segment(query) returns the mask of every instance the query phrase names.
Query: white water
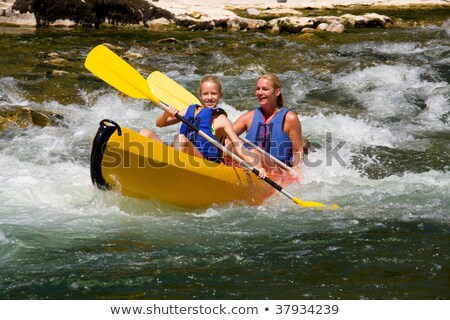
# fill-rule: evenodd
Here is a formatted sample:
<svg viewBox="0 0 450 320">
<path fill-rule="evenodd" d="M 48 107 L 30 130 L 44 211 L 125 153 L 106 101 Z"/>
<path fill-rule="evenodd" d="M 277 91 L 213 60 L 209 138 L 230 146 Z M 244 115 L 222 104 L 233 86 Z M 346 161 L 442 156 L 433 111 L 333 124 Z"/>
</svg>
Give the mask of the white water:
<svg viewBox="0 0 450 320">
<path fill-rule="evenodd" d="M 46 101 L 40 104 L 26 100 L 18 81 L 10 77 L 0 77 L 0 107 L 21 106 L 48 110 L 62 115 L 65 119 L 61 126 L 0 131 L 0 268 L 12 284 L 1 291 L 6 297 L 26 297 L 53 296 L 35 282 L 57 286 L 67 280 L 66 295 L 78 297 L 102 297 L 98 285 L 118 294 L 121 290 L 143 292 L 147 289 L 135 283 L 151 283 L 154 287 L 173 290 L 172 277 L 178 276 L 182 284 L 191 284 L 193 278 L 206 287 L 205 291 L 187 292 L 186 297 L 211 296 L 210 291 L 227 292 L 217 281 L 227 288 L 235 286 L 236 291 L 245 291 L 240 280 L 230 273 L 237 267 L 243 280 L 250 284 L 246 297 L 271 297 L 270 293 L 259 293 L 260 282 L 274 289 L 266 275 L 276 270 L 290 278 L 317 279 L 296 297 L 339 298 L 343 289 L 347 297 L 408 297 L 409 290 L 401 289 L 405 279 L 393 279 L 393 285 L 378 286 L 385 278 L 377 264 L 382 259 L 390 269 L 403 268 L 404 274 L 414 279 L 417 268 L 426 276 L 434 266 L 444 266 L 448 255 L 432 241 L 442 240 L 450 222 L 450 181 L 449 164 L 437 165 L 440 154 L 432 154 L 431 170 L 414 170 L 427 158 L 419 152 L 431 153 L 436 148 L 444 154 L 450 152 L 442 139 L 449 136 L 450 86 L 428 63 L 421 64 L 413 59 L 449 49 L 433 48 L 415 41 L 399 43 L 377 42 L 339 46 L 334 50 L 344 54 L 379 54 L 398 62 L 373 63 L 352 61 L 352 66 L 337 73 L 322 74 L 294 69 L 280 74 L 286 103 L 299 114 L 305 137 L 323 146 L 308 156 L 308 163 L 321 165 L 304 165 L 301 183 L 287 189 L 301 199 L 341 205 L 342 209 L 334 212 L 300 208 L 278 193 L 261 206 L 249 207 L 232 204 L 196 210 L 187 210 L 149 201 L 136 200 L 97 190 L 91 183 L 89 167 L 90 143 L 101 120 L 107 118 L 134 130 L 146 127 L 153 129 L 166 141 L 170 141 L 179 127 L 155 128 L 154 119 L 162 112 L 148 102 L 125 98 L 112 89 L 80 93 L 85 102 L 78 104 L 62 105 L 54 101 Z M 226 94 L 222 105 L 232 120 L 256 104 L 253 94 L 254 81 L 265 66 L 256 61 L 240 74 L 219 74 L 224 83 Z M 202 66 L 173 63 L 168 75 L 194 92 L 201 76 L 189 74 Z M 362 277 L 350 289 L 346 280 L 369 266 L 376 276 L 373 281 Z M 345 141 L 338 153 L 340 161 L 327 156 L 327 133 L 332 134 L 331 147 Z M 374 179 L 366 170 L 401 163 L 400 170 L 391 172 L 389 168 Z M 326 276 L 310 266 L 323 265 L 325 270 L 334 270 L 337 261 L 342 264 L 352 262 L 324 280 Z M 446 298 L 437 284 L 444 271 L 434 270 L 428 281 L 436 279 L 437 289 L 429 296 Z M 433 67 L 448 64 L 448 56 L 433 59 Z M 288 285 L 278 290 L 278 298 L 286 295 L 285 287 L 299 293 L 297 283 L 293 289 Z M 397 245 L 410 247 L 410 242 L 416 245 L 403 256 Z M 431 268 L 423 255 L 427 252 L 435 253 Z M 234 61 L 218 52 L 217 58 L 230 65 Z M 99 284 L 98 277 L 110 279 L 111 285 Z M 335 99 L 326 100 L 320 93 L 333 94 Z M 292 270 L 280 265 L 284 261 L 292 263 Z M 232 293 L 222 293 L 223 298 L 237 297 Z M 372 296 L 366 287 L 371 285 L 376 287 Z M 429 286 L 419 282 L 417 292 Z M 172 272 L 179 269 L 186 270 L 187 275 Z M 383 160 L 383 152 L 387 152 L 391 160 Z M 345 96 L 348 102 L 339 101 L 339 94 Z M 215 273 L 224 274 L 223 280 L 216 278 Z M 50 273 L 56 280 L 47 280 Z"/>
<path fill-rule="evenodd" d="M 394 147 L 423 144 L 412 136 L 411 132 L 448 130 L 447 126 L 439 119 L 440 114 L 450 109 L 443 94 L 434 93 L 433 88 L 445 86 L 441 83 L 429 85 L 430 99 L 438 101 L 422 114 L 414 117 L 417 121 L 406 124 L 383 124 L 378 121 L 388 114 L 400 112 L 407 115 L 416 111 L 407 104 L 398 111 L 388 107 L 397 103 L 376 104 L 372 101 L 386 100 L 386 86 L 395 93 L 407 90 L 413 86 L 426 87 L 414 73 L 418 69 L 401 66 L 371 68 L 346 76 L 337 77 L 335 83 L 345 86 L 369 106 L 368 115 L 356 118 L 347 115 L 319 113 L 313 116 L 300 116 L 305 134 L 312 140 L 324 143 L 326 132 L 331 132 L 336 142 L 342 140 L 347 142 L 338 153 L 346 165 L 342 165 L 332 158 L 331 165 L 326 165 L 326 152 L 322 148 L 309 156 L 310 163 L 323 162 L 317 167 L 305 167 L 301 184 L 291 187 L 289 191 L 299 194 L 301 198 L 329 203 L 338 201 L 343 207 L 359 205 L 372 206 L 378 202 L 392 197 L 400 203 L 402 196 L 409 197 L 412 192 L 433 193 L 439 197 L 449 191 L 450 177 L 448 173 L 431 171 L 418 174 L 406 174 L 400 177 L 392 176 L 379 180 L 373 180 L 361 175 L 350 166 L 351 159 L 355 154 L 355 147 L 368 146 L 381 146 Z M 164 140 L 169 141 L 178 129 L 174 127 L 159 129 L 154 126 L 154 120 L 161 111 L 143 100 L 123 99 L 112 90 L 103 96 L 86 98 L 86 105 L 62 106 L 53 101 L 42 103 L 44 108 L 62 114 L 68 120 L 63 127 L 15 129 L 0 134 L 12 137 L 0 141 L 2 152 L 0 158 L 0 200 L 2 212 L 17 216 L 17 210 L 35 214 L 43 213 L 47 215 L 74 214 L 87 214 L 110 209 L 116 205 L 107 203 L 109 198 L 102 198 L 91 184 L 89 173 L 89 142 L 95 134 L 99 120 L 106 118 L 118 121 L 120 125 L 138 130 L 142 127 L 149 127 L 159 132 Z M 386 79 L 393 74 L 407 74 L 410 81 L 390 80 L 390 85 L 383 82 L 376 82 L 373 78 Z M 223 105 L 233 121 L 243 112 L 235 109 L 226 101 Z M 270 201 L 269 205 L 290 206 L 280 194 Z M 364 83 L 372 83 L 376 88 L 368 94 L 361 92 Z M 399 91 L 392 87 L 392 83 L 397 83 Z M 368 158 L 368 163 L 377 161 Z M 127 208 L 132 215 L 132 206 Z M 27 106 L 26 101 L 22 101 L 22 105 Z"/>
</svg>

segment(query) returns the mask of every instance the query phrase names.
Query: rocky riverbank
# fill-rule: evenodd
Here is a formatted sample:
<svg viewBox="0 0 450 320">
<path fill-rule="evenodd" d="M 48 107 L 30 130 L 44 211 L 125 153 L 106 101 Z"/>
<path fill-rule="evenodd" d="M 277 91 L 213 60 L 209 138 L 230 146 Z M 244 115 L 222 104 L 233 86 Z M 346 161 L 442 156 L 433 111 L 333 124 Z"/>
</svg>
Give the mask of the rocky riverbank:
<svg viewBox="0 0 450 320">
<path fill-rule="evenodd" d="M 351 28 L 382 27 L 403 23 L 402 19 L 378 13 L 389 8 L 422 10 L 428 8 L 441 8 L 450 12 L 450 0 L 388 0 L 380 1 L 358 0 L 271 0 L 267 1 L 247 0 L 211 0 L 207 1 L 191 0 L 187 1 L 171 0 L 144 0 L 105 2 L 99 5 L 97 1 L 75 1 L 69 5 L 70 1 L 47 0 L 47 5 L 35 9 L 35 0 L 1 0 L 0 5 L 0 24 L 35 26 L 47 26 L 54 25 L 98 27 L 112 25 L 144 27 L 154 31 L 162 30 L 183 29 L 195 31 L 207 30 L 246 31 L 253 30 L 296 33 L 303 32 L 344 32 Z M 320 12 L 327 13 L 320 16 Z"/>
</svg>

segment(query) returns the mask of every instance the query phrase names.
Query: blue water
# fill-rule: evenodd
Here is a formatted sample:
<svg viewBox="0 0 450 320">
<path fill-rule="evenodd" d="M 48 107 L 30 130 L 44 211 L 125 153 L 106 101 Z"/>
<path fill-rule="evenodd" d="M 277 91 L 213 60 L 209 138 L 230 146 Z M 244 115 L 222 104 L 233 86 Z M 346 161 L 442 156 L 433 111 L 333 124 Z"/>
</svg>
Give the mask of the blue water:
<svg viewBox="0 0 450 320">
<path fill-rule="evenodd" d="M 450 295 L 449 271 L 450 173 L 450 112 L 449 23 L 439 26 L 381 30 L 358 30 L 342 35 L 318 35 L 307 39 L 294 35 L 277 35 L 254 33 L 150 33 L 142 30 L 118 31 L 43 30 L 0 28 L 0 110 L 13 109 L 19 106 L 54 112 L 64 117 L 60 125 L 50 127 L 12 128 L 0 133 L 0 299 L 410 299 L 448 299 Z M 145 76 L 156 69 L 164 72 L 194 93 L 203 74 L 214 73 L 223 80 L 226 93 L 222 104 L 233 121 L 248 108 L 255 108 L 254 87 L 259 72 L 276 72 L 282 80 L 286 104 L 299 114 L 305 136 L 318 147 L 303 168 L 301 183 L 290 186 L 287 190 L 302 199 L 340 205 L 340 211 L 324 211 L 301 208 L 278 193 L 258 208 L 230 203 L 194 211 L 153 202 L 137 200 L 98 190 L 91 184 L 89 173 L 90 143 L 102 118 L 110 118 L 131 129 L 153 128 L 168 142 L 178 128 L 155 128 L 154 119 L 162 112 L 150 103 L 126 98 L 82 68 L 84 59 L 91 48 L 104 41 L 116 45 L 119 55 L 129 51 L 142 54 L 143 58 L 128 61 Z M 49 56 L 54 51 L 68 62 L 62 66 L 52 65 Z M 175 44 L 156 44 L 157 40 L 171 36 L 180 40 Z M 340 141 L 344 144 L 333 157 L 327 149 L 338 146 Z M 60 76 L 52 74 L 54 69 L 68 72 Z"/>
</svg>

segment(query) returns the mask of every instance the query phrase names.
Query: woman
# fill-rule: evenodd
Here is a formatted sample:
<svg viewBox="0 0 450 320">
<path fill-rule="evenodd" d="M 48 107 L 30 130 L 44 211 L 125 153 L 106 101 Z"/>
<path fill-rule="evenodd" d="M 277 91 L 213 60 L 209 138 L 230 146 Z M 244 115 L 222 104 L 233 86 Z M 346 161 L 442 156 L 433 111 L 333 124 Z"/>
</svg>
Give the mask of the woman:
<svg viewBox="0 0 450 320">
<path fill-rule="evenodd" d="M 258 170 L 260 179 L 266 177 L 266 170 L 264 169 L 258 156 L 256 157 L 247 151 L 236 134 L 231 123 L 223 109 L 216 107 L 223 95 L 222 85 L 219 79 L 214 76 L 206 76 L 201 81 L 198 91 L 200 100 L 202 105 L 193 104 L 181 111 L 174 107 L 169 107 L 156 121 L 157 127 L 163 127 L 175 124 L 181 121 L 176 116 L 177 113 L 212 138 L 216 140 L 222 144 L 225 138 L 232 142 L 234 147 L 231 151 Z M 180 129 L 180 133 L 174 138 L 174 148 L 181 151 L 197 157 L 204 158 L 216 162 L 222 162 L 222 151 L 187 125 L 183 123 Z M 161 141 L 153 132 L 147 129 L 141 129 L 140 134 L 158 141 Z"/>
<path fill-rule="evenodd" d="M 233 127 L 237 135 L 247 132 L 246 138 L 279 160 L 292 167 L 299 173 L 299 166 L 303 160 L 303 144 L 301 124 L 296 114 L 284 107 L 284 100 L 281 91 L 281 83 L 278 77 L 273 74 L 259 76 L 256 86 L 256 94 L 259 104 L 259 108 L 247 112 L 238 118 L 234 124 Z M 282 170 L 267 155 L 264 159 L 264 166 L 272 171 Z M 257 152 L 257 150 L 253 149 L 249 146 L 250 152 Z"/>
</svg>

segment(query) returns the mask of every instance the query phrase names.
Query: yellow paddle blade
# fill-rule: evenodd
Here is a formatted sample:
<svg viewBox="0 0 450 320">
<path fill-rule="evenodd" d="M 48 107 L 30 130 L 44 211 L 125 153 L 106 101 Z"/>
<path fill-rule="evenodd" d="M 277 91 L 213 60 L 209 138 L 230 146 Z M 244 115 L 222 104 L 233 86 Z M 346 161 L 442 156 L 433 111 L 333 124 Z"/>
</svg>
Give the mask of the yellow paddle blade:
<svg viewBox="0 0 450 320">
<path fill-rule="evenodd" d="M 138 99 L 148 99 L 157 104 L 159 101 L 152 93 L 144 77 L 130 65 L 112 51 L 103 45 L 98 45 L 89 53 L 85 61 L 85 67 L 90 71 L 101 79 L 115 88 L 131 97 Z"/>
<path fill-rule="evenodd" d="M 192 94 L 187 90 L 170 78 L 162 73 L 158 71 L 154 71 L 148 76 L 147 81 L 150 88 L 152 92 L 158 99 L 162 101 L 166 104 L 175 107 L 179 110 L 186 109 L 190 105 L 195 103 L 201 105 L 200 101 Z"/>
<path fill-rule="evenodd" d="M 293 199 L 292 199 L 295 203 L 300 205 L 300 206 L 309 208 L 310 207 L 316 207 L 325 209 L 329 209 L 333 210 L 340 209 L 340 207 L 336 204 L 334 204 L 328 207 L 321 203 L 312 201 L 304 201 L 300 199 L 297 197 L 293 197 Z"/>
</svg>

